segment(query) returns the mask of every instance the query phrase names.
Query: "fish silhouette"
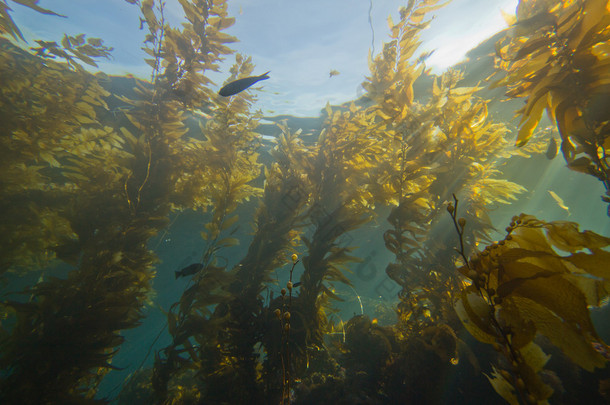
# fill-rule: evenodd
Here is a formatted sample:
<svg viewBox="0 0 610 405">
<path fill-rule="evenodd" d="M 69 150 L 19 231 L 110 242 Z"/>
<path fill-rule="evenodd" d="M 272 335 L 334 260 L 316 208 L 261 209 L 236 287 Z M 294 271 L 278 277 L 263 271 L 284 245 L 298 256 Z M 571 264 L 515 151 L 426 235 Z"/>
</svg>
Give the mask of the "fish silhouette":
<svg viewBox="0 0 610 405">
<path fill-rule="evenodd" d="M 179 271 L 175 271 L 175 278 L 184 277 L 190 275 L 196 274 L 199 271 L 204 267 L 203 264 L 199 263 L 194 263 L 184 268 Z"/>
<path fill-rule="evenodd" d="M 556 138 L 551 137 L 548 146 L 546 153 L 546 155 L 547 159 L 552 160 L 557 155 L 558 149 L 557 143 L 555 139 Z"/>
<path fill-rule="evenodd" d="M 231 82 L 227 84 L 221 88 L 218 94 L 224 97 L 232 96 L 246 89 L 254 84 L 259 81 L 269 79 L 268 73 L 271 71 L 269 71 L 259 76 L 253 76 L 240 79 Z"/>
</svg>

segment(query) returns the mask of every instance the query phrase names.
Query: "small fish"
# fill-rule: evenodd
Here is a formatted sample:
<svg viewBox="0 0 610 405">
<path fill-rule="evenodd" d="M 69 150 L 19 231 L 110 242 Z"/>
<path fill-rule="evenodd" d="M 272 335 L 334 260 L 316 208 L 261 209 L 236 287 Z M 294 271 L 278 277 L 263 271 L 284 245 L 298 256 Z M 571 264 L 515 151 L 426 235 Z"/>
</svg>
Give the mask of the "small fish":
<svg viewBox="0 0 610 405">
<path fill-rule="evenodd" d="M 550 190 L 548 190 L 548 192 L 555 201 L 556 201 L 560 208 L 565 209 L 569 216 L 571 214 L 569 210 L 569 207 L 567 207 L 562 199 L 554 192 Z"/>
<path fill-rule="evenodd" d="M 227 84 L 221 88 L 218 94 L 224 97 L 232 96 L 246 89 L 254 84 L 259 81 L 269 79 L 268 73 L 271 73 L 269 71 L 259 76 L 253 76 L 240 79 L 231 82 Z"/>
<path fill-rule="evenodd" d="M 557 154 L 558 150 L 557 142 L 556 141 L 554 137 L 551 137 L 548 146 L 546 153 L 546 157 L 550 160 L 554 159 Z"/>
<path fill-rule="evenodd" d="M 341 73 L 338 71 L 333 69 L 331 70 L 330 70 L 329 74 L 329 78 L 331 78 L 331 77 L 339 75 Z"/>
<path fill-rule="evenodd" d="M 299 287 L 302 283 L 300 282 L 301 281 L 297 282 L 293 284 L 293 288 Z"/>
<path fill-rule="evenodd" d="M 195 274 L 201 270 L 204 266 L 200 263 L 194 263 L 184 268 L 179 271 L 175 271 L 175 278 L 183 277 Z"/>
</svg>

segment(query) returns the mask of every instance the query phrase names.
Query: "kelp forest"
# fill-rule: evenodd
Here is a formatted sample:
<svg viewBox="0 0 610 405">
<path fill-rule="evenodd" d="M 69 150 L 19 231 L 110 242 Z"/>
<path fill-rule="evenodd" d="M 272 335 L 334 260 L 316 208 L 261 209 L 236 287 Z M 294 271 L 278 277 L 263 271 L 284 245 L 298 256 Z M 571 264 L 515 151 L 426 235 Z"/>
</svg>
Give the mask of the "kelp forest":
<svg viewBox="0 0 610 405">
<path fill-rule="evenodd" d="M 558 156 L 577 178 L 593 177 L 603 184 L 580 198 L 605 202 L 601 211 L 588 213 L 604 223 L 610 214 L 610 4 L 605 0 L 520 0 L 516 15 L 505 15 L 508 27 L 481 45 L 485 74 L 471 72 L 467 61 L 436 76 L 427 68 L 420 37 L 444 2 L 437 0 L 407 0 L 397 18 L 388 18 L 389 35 L 382 50 L 369 56 L 370 73 L 363 79 L 364 96 L 350 103 L 322 108 L 322 125 L 310 137 L 284 120 L 274 123 L 272 142 L 260 134 L 262 114 L 257 108 L 256 87 L 227 98 L 217 94 L 210 75 L 231 60 L 229 82 L 253 75 L 255 61 L 229 47 L 238 40 L 224 31 L 236 22 L 228 13 L 227 0 L 179 0 L 185 21 L 177 27 L 168 23 L 165 0 L 125 0 L 140 11 L 149 78 L 92 73 L 113 51 L 102 39 L 83 34 L 27 43 L 12 17 L 14 6 L 27 6 L 51 19 L 60 17 L 34 0 L 1 0 L 0 5 L 0 284 L 0 402 L 4 404 L 391 404 L 482 403 L 543 404 L 606 403 L 610 400 L 609 350 L 591 314 L 602 310 L 610 292 L 610 237 L 587 230 L 563 215 L 548 221 L 514 210 L 520 200 L 546 191 L 533 189 L 509 174 L 514 168 Z M 188 278 L 170 306 L 156 303 L 161 262 L 156 247 L 167 232 L 176 232 L 175 219 L 190 215 L 198 226 L 197 255 L 174 278 Z M 133 360 L 137 364 L 116 390 L 100 389 L 104 380 L 126 366 L 116 359 L 130 330 L 137 331 L 153 310 L 164 314 L 163 340 L 149 335 L 150 357 Z M 384 301 L 359 297 L 355 268 L 372 260 L 394 293 Z M 371 259 L 358 254 L 364 234 L 384 252 Z M 348 298 L 340 291 L 348 291 L 356 312 L 338 310 Z"/>
</svg>

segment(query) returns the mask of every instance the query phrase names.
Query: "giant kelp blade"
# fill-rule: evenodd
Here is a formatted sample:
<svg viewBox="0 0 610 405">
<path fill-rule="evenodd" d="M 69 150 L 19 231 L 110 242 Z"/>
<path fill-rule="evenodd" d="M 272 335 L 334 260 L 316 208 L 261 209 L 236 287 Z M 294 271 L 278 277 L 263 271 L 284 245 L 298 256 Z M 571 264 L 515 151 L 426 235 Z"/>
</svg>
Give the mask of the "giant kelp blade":
<svg viewBox="0 0 610 405">
<path fill-rule="evenodd" d="M 519 130 L 516 142 L 516 146 L 520 147 L 525 145 L 531 137 L 534 131 L 541 119 L 543 111 L 547 104 L 547 96 L 541 97 L 535 102 L 531 111 L 528 115 L 524 115 L 523 117 L 528 117 Z"/>
<path fill-rule="evenodd" d="M 16 25 L 8 12 L 12 10 L 4 3 L 0 3 L 0 33 L 8 33 L 15 38 L 20 38 L 21 40 L 25 40 L 21 32 Z"/>
<path fill-rule="evenodd" d="M 596 368 L 602 368 L 605 364 L 605 360 L 603 356 L 593 349 L 591 342 L 587 339 L 573 327 L 564 322 L 563 320 L 541 305 L 527 298 L 515 297 L 511 300 L 516 306 L 523 317 L 536 323 L 538 331 L 549 338 L 553 344 L 560 348 L 570 359 L 586 370 L 591 371 Z"/>
<path fill-rule="evenodd" d="M 11 0 L 14 2 L 30 8 L 40 13 L 49 15 L 53 15 L 63 17 L 67 17 L 59 14 L 47 9 L 38 6 L 39 0 Z"/>
</svg>

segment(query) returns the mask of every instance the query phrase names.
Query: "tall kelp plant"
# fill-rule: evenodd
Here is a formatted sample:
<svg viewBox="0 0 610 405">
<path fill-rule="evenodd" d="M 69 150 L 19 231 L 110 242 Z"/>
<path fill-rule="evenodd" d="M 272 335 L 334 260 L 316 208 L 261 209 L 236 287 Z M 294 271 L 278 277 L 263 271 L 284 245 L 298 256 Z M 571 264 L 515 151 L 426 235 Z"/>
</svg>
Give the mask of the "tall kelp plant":
<svg viewBox="0 0 610 405">
<path fill-rule="evenodd" d="M 265 403 L 264 398 L 279 397 L 283 382 L 278 372 L 281 368 L 279 354 L 281 350 L 279 324 L 269 309 L 278 302 L 270 302 L 268 307 L 264 306 L 262 291 L 271 279 L 269 273 L 282 264 L 297 235 L 296 230 L 302 221 L 302 209 L 308 198 L 308 187 L 297 162 L 303 161 L 305 150 L 298 137 L 282 127 L 283 132 L 271 154 L 276 160 L 265 172 L 265 187 L 255 221 L 256 230 L 246 256 L 230 271 L 216 264 L 215 257 L 219 250 L 236 240 L 224 238 L 217 240 L 206 234 L 209 245 L 206 251 L 202 268 L 195 277 L 193 286 L 189 287 L 168 314 L 169 330 L 173 337 L 173 343 L 162 351 L 156 359 L 152 382 L 157 402 L 174 401 L 193 397 L 205 402 L 242 402 Z M 224 200 L 228 208 L 218 215 L 215 207 L 212 221 L 206 227 L 209 231 L 230 229 L 237 221 L 234 210 L 243 197 L 254 193 L 244 193 L 247 184 L 243 180 L 258 173 L 246 163 L 256 161 L 256 155 L 246 141 L 250 135 L 245 126 L 225 127 L 224 138 L 234 138 L 236 142 L 223 142 L 223 151 L 242 146 L 233 153 L 219 153 L 227 159 L 214 168 L 233 174 L 228 180 L 225 192 L 217 194 L 221 201 L 215 201 L 220 208 Z M 235 113 L 232 119 L 249 116 L 245 111 L 234 106 L 228 110 L 219 108 L 219 115 L 210 121 L 211 127 Z M 262 376 L 260 372 L 261 361 L 257 348 L 262 344 L 267 353 L 267 364 L 271 364 Z M 240 74 L 249 75 L 253 66 L 246 62 Z M 214 135 L 204 130 L 205 135 L 213 139 Z M 249 97 L 246 93 L 235 98 Z M 240 390 L 230 389 L 239 384 Z"/>
<path fill-rule="evenodd" d="M 287 287 L 275 301 L 272 293 L 265 308 L 262 293 L 272 279 L 270 272 L 285 264 L 289 251 L 295 248 L 305 219 L 305 208 L 308 201 L 310 187 L 304 174 L 303 163 L 309 153 L 298 136 L 301 131 L 291 132 L 286 126 L 280 125 L 281 132 L 271 153 L 275 161 L 265 170 L 265 185 L 263 199 L 255 218 L 256 231 L 247 253 L 237 269 L 236 281 L 230 289 L 235 298 L 227 308 L 235 319 L 232 331 L 232 344 L 248 348 L 249 352 L 244 352 L 260 364 L 262 360 L 257 353 L 257 345 L 261 344 L 266 354 L 262 374 L 263 402 L 282 401 L 290 394 L 291 352 L 295 359 L 303 359 L 304 334 L 297 317 L 290 318 L 291 314 L 295 315 L 292 297 L 293 293 L 291 283 Z M 283 323 L 278 321 L 276 313 L 278 309 L 283 311 Z M 256 333 L 243 326 L 257 324 Z M 293 270 L 297 261 L 293 254 Z M 257 370 L 259 364 L 252 364 Z"/>
<path fill-rule="evenodd" d="M 382 53 L 369 63 L 371 74 L 364 86 L 368 91 L 367 96 L 377 103 L 370 109 L 373 116 L 377 117 L 379 131 L 375 134 L 379 139 L 385 154 L 384 163 L 377 167 L 379 180 L 371 185 L 374 194 L 378 199 L 392 207 L 388 220 L 393 228 L 384 233 L 385 246 L 396 256 L 396 262 L 389 264 L 386 269 L 387 275 L 404 288 L 400 294 L 402 299 L 398 309 L 402 325 L 409 334 L 427 307 L 414 296 L 414 285 L 421 286 L 428 275 L 417 271 L 410 265 L 423 247 L 421 243 L 430 228 L 434 198 L 429 189 L 434 181 L 430 165 L 433 139 L 430 135 L 434 127 L 435 113 L 416 102 L 413 85 L 425 70 L 425 65 L 413 57 L 420 44 L 419 33 L 429 25 L 430 21 L 424 21 L 425 13 L 444 5 L 430 2 L 409 2 L 408 6 L 400 10 L 400 21 L 395 24 L 390 18 L 391 41 L 385 45 Z"/>
<path fill-rule="evenodd" d="M 367 96 L 377 103 L 367 110 L 376 123 L 372 135 L 378 139 L 384 154 L 383 163 L 376 167 L 378 181 L 370 183 L 371 190 L 377 199 L 393 207 L 387 221 L 393 226 L 384 235 L 385 246 L 396 255 L 396 261 L 386 268 L 387 275 L 402 286 L 399 314 L 404 332 L 421 331 L 425 326 L 442 320 L 451 311 L 452 299 L 447 293 L 456 287 L 456 280 L 452 275 L 452 251 L 441 235 L 435 237 L 436 242 L 426 242 L 427 235 L 434 234 L 434 226 L 438 221 L 443 205 L 451 196 L 450 190 L 461 190 L 467 203 L 467 217 L 473 224 L 467 237 L 469 241 L 489 240 L 489 233 L 493 228 L 485 207 L 493 203 L 507 203 L 525 190 L 521 186 L 497 177 L 502 160 L 496 158 L 511 156 L 503 150 L 507 144 L 504 137 L 508 130 L 503 124 L 494 123 L 488 118 L 487 102 L 476 95 L 480 87 L 458 87 L 462 73 L 451 70 L 434 79 L 428 100 L 424 103 L 415 101 L 413 84 L 425 71 L 424 57 L 415 58 L 415 54 L 420 44 L 419 33 L 429 25 L 429 20 L 424 21 L 426 13 L 444 5 L 434 1 L 412 2 L 400 10 L 401 20 L 396 24 L 390 19 L 391 41 L 385 45 L 382 53 L 370 62 L 371 74 L 364 86 L 368 91 Z"/>
<path fill-rule="evenodd" d="M 52 176 L 60 165 L 59 160 L 71 154 L 64 149 L 62 137 L 77 130 L 83 124 L 91 123 L 95 118 L 94 108 L 105 106 L 104 98 L 109 95 L 101 86 L 96 77 L 85 74 L 79 63 L 83 62 L 96 66 L 93 58 L 108 56 L 111 49 L 104 46 L 99 38 L 87 38 L 82 34 L 72 37 L 65 35 L 60 45 L 49 41 L 37 41 L 39 47 L 32 50 L 38 55 L 63 59 L 69 63 L 70 69 L 63 65 L 49 61 L 47 65 L 40 59 L 31 57 L 30 53 L 14 45 L 10 40 L 23 40 L 23 36 L 10 15 L 11 8 L 5 2 L 0 5 L 0 70 L 1 74 L 0 115 L 3 125 L 3 135 L 0 141 L 0 168 L 3 174 L 0 184 L 0 276 L 8 270 L 17 271 L 43 267 L 57 255 L 61 257 L 64 252 L 58 247 L 69 241 L 74 235 L 68 223 L 56 210 L 64 202 L 59 200 L 62 181 Z M 36 6 L 37 1 L 15 2 L 45 14 L 58 15 L 52 11 Z"/>
<path fill-rule="evenodd" d="M 0 94 L 0 114 L 3 124 L 3 135 L 0 141 L 0 168 L 2 172 L 0 202 L 0 275 L 8 270 L 17 271 L 44 267 L 53 257 L 69 260 L 72 255 L 69 246 L 74 234 L 67 220 L 58 211 L 64 203 L 69 186 L 65 185 L 58 168 L 72 155 L 71 147 L 83 149 L 91 139 L 84 140 L 72 145 L 65 139 L 66 135 L 78 132 L 83 124 L 90 124 L 96 120 L 95 109 L 106 106 L 104 99 L 108 94 L 97 78 L 80 70 L 75 71 L 62 64 L 33 57 L 27 52 L 13 45 L 6 39 L 0 39 L 0 69 L 2 90 Z M 84 36 L 78 36 L 79 41 L 86 44 Z M 99 129 L 104 131 L 99 124 L 92 134 Z"/>
<path fill-rule="evenodd" d="M 604 367 L 607 360 L 602 354 L 607 348 L 594 329 L 589 312 L 589 306 L 600 306 L 608 297 L 610 289 L 610 274 L 608 267 L 610 239 L 589 231 L 579 231 L 577 223 L 562 221 L 546 222 L 525 214 L 513 217 L 506 231 L 506 237 L 485 247 L 482 251 L 475 250 L 468 258 L 462 236 L 469 223 L 463 218 L 458 218 L 458 199 L 447 207 L 460 239 L 460 251 L 463 265 L 458 269 L 468 281 L 464 283 L 460 298 L 456 301 L 455 308 L 466 329 L 479 341 L 491 344 L 505 359 L 503 367 L 494 366 L 492 374 L 488 378 L 496 391 L 511 404 L 524 403 L 533 404 L 550 399 L 554 389 L 542 380 L 543 369 L 549 358 L 534 341 L 537 334 L 544 335 L 576 364 L 590 372 L 597 367 Z"/>
<path fill-rule="evenodd" d="M 515 113 L 522 119 L 516 143 L 519 147 L 527 142 L 540 121 L 545 108 L 548 115 L 556 124 L 562 140 L 561 150 L 570 169 L 591 175 L 602 181 L 607 191 L 602 200 L 610 204 L 610 111 L 607 107 L 610 100 L 610 10 L 606 0 L 549 1 L 521 0 L 517 9 L 516 18 L 504 37 L 497 44 L 497 68 L 504 77 L 495 81 L 494 86 L 504 86 L 508 88 L 507 96 L 511 98 L 525 98 L 526 105 Z"/>
<path fill-rule="evenodd" d="M 215 95 L 209 102 L 214 111 L 212 117 L 201 129 L 205 140 L 191 140 L 186 147 L 189 162 L 193 163 L 194 175 L 184 178 L 184 184 L 205 181 L 205 187 L 193 188 L 199 202 L 195 207 L 210 209 L 212 216 L 201 235 L 207 244 L 200 261 L 201 268 L 195 277 L 193 285 L 188 288 L 177 303 L 173 305 L 168 314 L 168 323 L 173 342 L 158 355 L 154 367 L 153 386 L 157 401 L 161 402 L 168 398 L 175 398 L 182 394 L 175 390 L 172 379 L 182 376 L 187 370 L 195 368 L 204 376 L 211 370 L 218 372 L 220 350 L 213 356 L 207 352 L 216 350 L 222 339 L 219 335 L 227 325 L 211 312 L 211 306 L 231 299 L 228 288 L 235 280 L 235 274 L 228 271 L 217 262 L 217 255 L 220 250 L 237 244 L 239 240 L 230 236 L 239 220 L 235 212 L 239 205 L 251 198 L 261 194 L 261 190 L 248 184 L 260 175 L 261 164 L 257 162 L 258 135 L 253 131 L 259 122 L 248 110 L 254 96 L 245 93 L 228 100 Z M 237 54 L 237 63 L 231 70 L 234 77 L 251 75 L 253 68 L 251 61 Z M 189 359 L 183 360 L 179 355 L 187 351 Z M 193 342 L 199 343 L 193 350 Z M 186 383 L 181 383 L 187 390 Z"/>
<path fill-rule="evenodd" d="M 348 269 L 347 264 L 359 261 L 359 259 L 349 254 L 353 248 L 349 243 L 348 233 L 371 219 L 373 202 L 371 193 L 366 189 L 370 169 L 374 166 L 378 148 L 373 139 L 368 136 L 368 127 L 372 122 L 366 112 L 352 104 L 346 111 L 334 110 L 328 105 L 326 109 L 327 121 L 315 147 L 315 151 L 310 162 L 308 176 L 313 186 L 309 216 L 313 229 L 313 234 L 302 238 L 308 251 L 302 260 L 305 271 L 302 276 L 299 297 L 300 307 L 307 332 L 307 344 L 318 347 L 322 345 L 322 336 L 325 329 L 326 317 L 323 310 L 329 300 L 338 298 L 332 291 L 328 283 L 339 282 L 352 285 L 345 273 Z"/>
<path fill-rule="evenodd" d="M 291 375 L 299 375 L 307 366 L 307 347 L 323 347 L 322 337 L 326 323 L 325 307 L 329 298 L 336 298 L 327 282 L 340 281 L 350 284 L 343 272 L 346 263 L 354 260 L 349 254 L 350 246 L 339 246 L 340 238 L 365 221 L 366 201 L 358 188 L 373 157 L 366 158 L 366 148 L 374 143 L 364 138 L 362 128 L 354 124 L 352 112 L 334 111 L 328 107 L 329 119 L 325 134 L 311 152 L 304 146 L 297 135 L 283 126 L 276 148 L 271 153 L 275 160 L 265 171 L 265 186 L 262 203 L 256 216 L 256 230 L 246 256 L 230 271 L 211 265 L 204 267 L 195 278 L 195 285 L 186 291 L 169 316 L 170 330 L 174 338 L 172 345 L 164 350 L 156 363 L 153 380 L 157 402 L 161 402 L 193 395 L 203 401 L 264 403 L 267 397 L 289 402 Z M 282 264 L 298 233 L 308 218 L 312 220 L 314 231 L 311 237 L 302 236 L 310 252 L 303 259 L 305 269 L 298 294 L 291 290 L 265 304 L 262 293 L 271 278 L 269 273 Z M 275 310 L 290 314 L 290 323 L 277 321 Z M 260 374 L 260 350 L 264 350 L 267 356 Z M 225 167 L 240 167 L 226 161 Z M 194 373 L 200 378 L 192 380 L 189 373 Z M 286 323 L 291 330 L 288 340 Z M 241 127 L 235 126 L 231 131 L 239 131 Z M 238 384 L 241 390 L 230 390 Z M 336 184 L 343 187 L 337 192 Z"/>
<path fill-rule="evenodd" d="M 97 113 L 107 107 L 104 98 L 109 95 L 99 84 L 104 75 L 94 76 L 85 72 L 78 61 L 95 64 L 92 58 L 108 51 L 100 39 L 65 36 L 61 44 L 39 41 L 35 57 L 4 42 L 2 48 L 3 65 L 2 112 L 7 133 L 2 139 L 3 164 L 6 169 L 2 197 L 3 215 L 10 215 L 3 223 L 5 235 L 10 235 L 9 247 L 13 244 L 22 247 L 4 255 L 6 268 L 12 270 L 24 265 L 47 265 L 40 258 L 58 258 L 76 267 L 66 278 L 45 278 L 23 292 L 31 298 L 6 300 L 2 304 L 7 316 L 3 317 L 1 397 L 3 403 L 69 402 L 93 396 L 97 383 L 109 368 L 112 355 L 122 340 L 117 331 L 137 325 L 141 303 L 145 297 L 150 276 L 149 267 L 153 259 L 142 243 L 161 223 L 156 219 L 135 229 L 126 206 L 122 184 L 127 171 L 119 162 L 127 157 L 118 134 L 100 122 Z M 52 56 L 64 59 L 66 64 L 48 60 Z M 29 255 L 37 260 L 23 260 L 22 255 Z"/>
<path fill-rule="evenodd" d="M 111 366 L 110 361 L 122 341 L 119 331 L 138 325 L 143 303 L 150 289 L 154 256 L 146 247 L 149 238 L 165 225 L 171 205 L 192 206 L 197 202 L 188 201 L 201 181 L 180 182 L 186 177 L 180 170 L 189 163 L 181 161 L 182 151 L 188 142 L 180 138 L 187 132 L 182 111 L 212 92 L 204 86 L 209 82 L 201 73 L 206 69 L 215 69 L 215 63 L 228 49 L 222 44 L 231 40 L 218 32 L 227 25 L 224 2 L 198 4 L 183 2 L 188 21 L 181 32 L 164 24 L 163 3 L 128 1 L 140 5 L 149 34 L 146 39 L 153 75 L 152 83 L 137 81 L 137 98 L 120 98 L 130 106 L 125 109 L 129 125 L 115 128 L 116 122 L 101 122 L 98 114 L 107 108 L 104 98 L 109 94 L 99 85 L 104 75 L 91 76 L 77 64 L 78 60 L 91 64 L 95 56 L 105 55 L 108 51 L 99 39 L 67 36 L 60 43 L 38 40 L 37 59 L 23 52 L 3 53 L 2 57 L 13 58 L 5 67 L 13 70 L 3 77 L 3 114 L 11 96 L 15 106 L 24 106 L 24 113 L 12 115 L 11 140 L 3 139 L 3 149 L 22 151 L 18 153 L 1 152 L 13 158 L 2 162 L 14 163 L 11 174 L 21 175 L 28 190 L 18 190 L 18 178 L 13 179 L 14 201 L 36 213 L 45 227 L 57 226 L 52 241 L 30 245 L 54 251 L 56 256 L 74 266 L 65 278 L 48 278 L 27 289 L 28 301 L 14 299 L 3 303 L 9 317 L 3 320 L 1 398 L 6 403 L 68 403 L 92 400 L 98 382 Z M 204 29 L 205 22 L 215 19 L 214 29 Z M 184 186 L 178 193 L 171 187 L 178 182 Z M 50 57 L 63 58 L 66 64 L 51 61 Z M 195 93 L 183 93 L 181 85 Z"/>
<path fill-rule="evenodd" d="M 272 279 L 271 272 L 283 265 L 298 240 L 299 228 L 304 220 L 303 210 L 308 200 L 308 186 L 299 163 L 306 157 L 307 152 L 297 134 L 290 132 L 287 127 L 281 126 L 282 132 L 278 138 L 277 144 L 271 151 L 274 161 L 265 168 L 265 185 L 262 200 L 254 219 L 255 233 L 244 257 L 232 271 L 233 277 L 232 283 L 227 288 L 230 298 L 216 307 L 212 318 L 221 321 L 222 329 L 215 331 L 216 346 L 206 343 L 202 345 L 200 352 L 204 366 L 200 372 L 204 384 L 203 397 L 208 402 L 242 402 L 263 403 L 280 400 L 283 387 L 289 384 L 286 372 L 289 368 L 288 359 L 282 356 L 283 346 L 281 324 L 272 312 L 280 306 L 285 294 L 274 300 L 272 293 L 267 303 L 262 293 Z M 299 340 L 297 327 L 293 332 L 292 347 L 300 347 L 294 342 Z M 238 391 L 226 392 L 230 387 L 237 384 L 242 388 Z M 265 365 L 260 354 L 264 351 L 266 355 Z"/>
</svg>

